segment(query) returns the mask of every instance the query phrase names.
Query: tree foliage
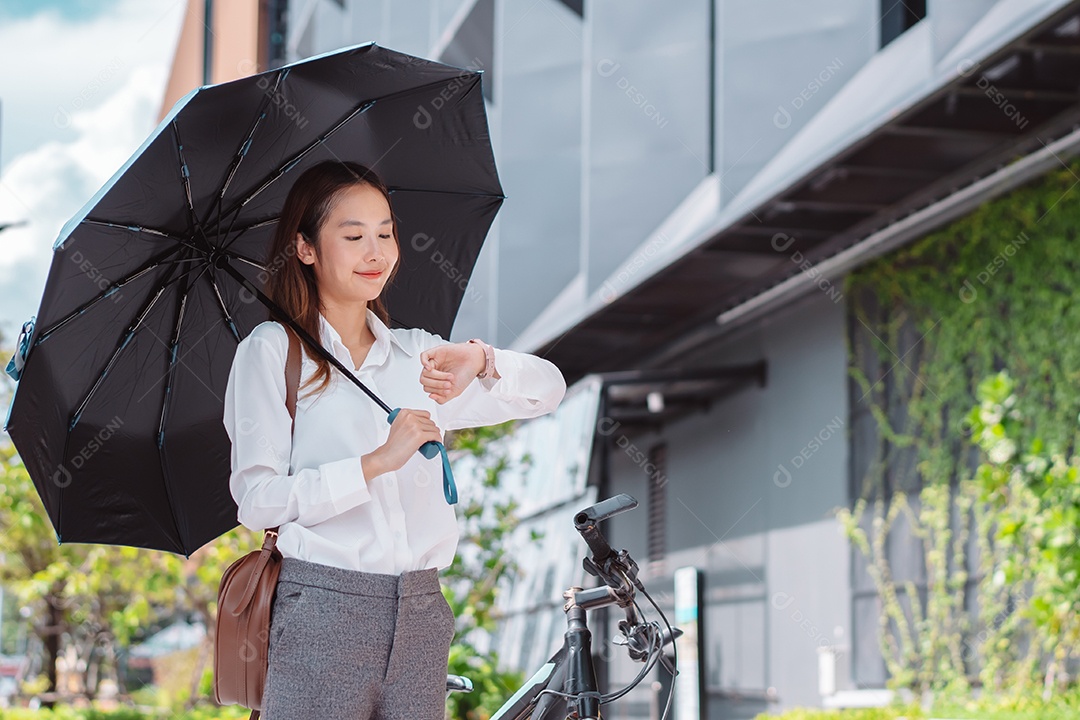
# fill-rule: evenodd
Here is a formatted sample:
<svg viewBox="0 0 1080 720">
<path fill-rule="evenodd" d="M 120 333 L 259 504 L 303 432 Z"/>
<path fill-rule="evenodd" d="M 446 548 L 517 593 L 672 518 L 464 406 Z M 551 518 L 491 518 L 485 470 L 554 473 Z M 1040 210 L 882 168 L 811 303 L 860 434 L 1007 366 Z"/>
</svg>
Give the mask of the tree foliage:
<svg viewBox="0 0 1080 720">
<path fill-rule="evenodd" d="M 518 576 L 519 568 L 510 551 L 509 539 L 519 523 L 515 514 L 518 504 L 514 501 L 496 501 L 485 492 L 499 487 L 501 474 L 514 463 L 526 463 L 528 458 L 510 458 L 495 441 L 512 431 L 515 423 L 509 422 L 498 426 L 471 428 L 456 432 L 451 443 L 454 450 L 468 453 L 479 459 L 480 480 L 478 489 L 461 504 L 458 514 L 462 534 L 457 555 L 444 575 L 449 601 L 456 616 L 456 631 L 450 654 L 450 673 L 469 677 L 475 686 L 472 693 L 454 693 L 449 700 L 449 716 L 463 720 L 487 720 L 516 690 L 524 680 L 523 673 L 500 670 L 498 654 L 491 650 L 483 650 L 498 621 L 496 605 L 501 584 Z"/>
</svg>

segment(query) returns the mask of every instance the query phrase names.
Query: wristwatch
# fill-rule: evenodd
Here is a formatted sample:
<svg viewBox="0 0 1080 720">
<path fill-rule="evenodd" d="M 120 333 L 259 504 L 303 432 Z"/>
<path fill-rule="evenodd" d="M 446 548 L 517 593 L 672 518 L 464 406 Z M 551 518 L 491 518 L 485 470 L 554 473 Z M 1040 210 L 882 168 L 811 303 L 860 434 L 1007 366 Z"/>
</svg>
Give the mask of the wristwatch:
<svg viewBox="0 0 1080 720">
<path fill-rule="evenodd" d="M 474 337 L 467 342 L 478 344 L 483 348 L 485 354 L 486 362 L 484 370 L 476 377 L 482 379 L 494 374 L 495 365 L 493 347 Z"/>
</svg>

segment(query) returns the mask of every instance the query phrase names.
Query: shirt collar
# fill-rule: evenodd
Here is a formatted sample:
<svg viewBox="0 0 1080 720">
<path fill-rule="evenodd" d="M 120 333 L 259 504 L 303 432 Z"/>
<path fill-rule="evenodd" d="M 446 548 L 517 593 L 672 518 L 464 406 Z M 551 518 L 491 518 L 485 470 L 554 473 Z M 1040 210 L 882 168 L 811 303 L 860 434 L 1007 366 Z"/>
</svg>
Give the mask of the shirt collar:
<svg viewBox="0 0 1080 720">
<path fill-rule="evenodd" d="M 390 345 L 395 345 L 408 356 L 412 357 L 413 353 L 409 350 L 405 346 L 391 329 L 387 327 L 374 311 L 369 308 L 366 311 L 368 324 L 375 337 L 375 342 L 369 352 L 370 357 L 373 364 L 381 364 L 388 354 Z M 338 332 L 329 322 L 321 312 L 319 312 L 320 329 L 324 346 L 333 351 L 337 355 L 348 353 L 348 349 L 344 344 Z"/>
</svg>

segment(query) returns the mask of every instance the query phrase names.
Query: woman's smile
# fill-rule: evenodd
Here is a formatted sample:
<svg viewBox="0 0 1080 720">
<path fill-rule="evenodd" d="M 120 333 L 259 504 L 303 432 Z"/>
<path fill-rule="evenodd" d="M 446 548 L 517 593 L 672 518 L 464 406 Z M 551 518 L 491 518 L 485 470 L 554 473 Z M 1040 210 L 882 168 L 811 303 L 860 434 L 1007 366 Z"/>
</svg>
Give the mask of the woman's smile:
<svg viewBox="0 0 1080 720">
<path fill-rule="evenodd" d="M 373 272 L 357 272 L 357 274 L 366 279 L 377 280 L 382 275 L 382 271 L 375 271 Z"/>
</svg>

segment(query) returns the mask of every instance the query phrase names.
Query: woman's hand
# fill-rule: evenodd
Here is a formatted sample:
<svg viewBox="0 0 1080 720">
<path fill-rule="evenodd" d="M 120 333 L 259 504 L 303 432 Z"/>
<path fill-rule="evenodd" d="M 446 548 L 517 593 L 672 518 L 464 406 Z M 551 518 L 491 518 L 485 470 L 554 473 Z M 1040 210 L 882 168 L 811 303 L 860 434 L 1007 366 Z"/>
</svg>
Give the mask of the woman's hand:
<svg viewBox="0 0 1080 720">
<path fill-rule="evenodd" d="M 448 343 L 423 351 L 420 356 L 424 368 L 420 376 L 420 381 L 428 395 L 439 404 L 443 404 L 461 394 L 485 367 L 486 359 L 483 348 L 475 343 Z"/>
<path fill-rule="evenodd" d="M 391 425 L 387 441 L 377 449 L 363 458 L 372 458 L 375 462 L 373 466 L 364 465 L 365 476 L 369 478 L 401 468 L 422 445 L 429 441 L 441 442 L 442 438 L 441 432 L 427 411 L 402 408 Z"/>
</svg>

